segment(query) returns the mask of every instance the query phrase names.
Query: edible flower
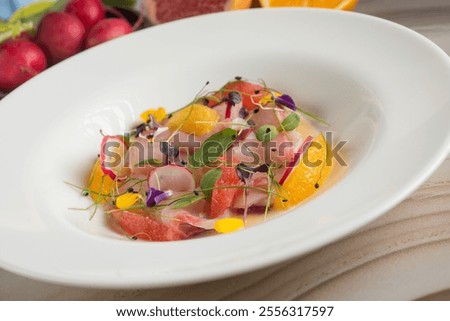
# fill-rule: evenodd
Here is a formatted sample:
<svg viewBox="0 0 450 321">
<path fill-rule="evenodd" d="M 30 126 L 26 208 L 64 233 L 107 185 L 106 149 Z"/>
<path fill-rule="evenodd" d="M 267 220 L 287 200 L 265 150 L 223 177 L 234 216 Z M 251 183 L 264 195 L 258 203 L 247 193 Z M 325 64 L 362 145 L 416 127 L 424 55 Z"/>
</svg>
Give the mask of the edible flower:
<svg viewBox="0 0 450 321">
<path fill-rule="evenodd" d="M 294 111 L 298 110 L 297 109 L 297 108 L 294 101 L 291 96 L 284 94 L 275 99 L 275 103 L 282 105 L 289 108 Z"/>
<path fill-rule="evenodd" d="M 260 103 L 263 106 L 273 102 L 276 101 L 276 98 L 282 96 L 282 94 L 278 92 L 274 92 L 266 95 L 261 98 Z"/>
<path fill-rule="evenodd" d="M 224 218 L 219 220 L 215 222 L 214 229 L 219 233 L 230 233 L 238 230 L 244 228 L 244 221 L 240 218 Z"/>
<path fill-rule="evenodd" d="M 161 122 L 166 116 L 166 112 L 164 108 L 162 107 L 158 107 L 158 109 L 150 109 L 144 112 L 140 115 L 140 117 L 144 123 L 146 123 L 150 121 L 150 115 L 152 115 L 153 116 L 155 121 L 157 122 Z"/>
<path fill-rule="evenodd" d="M 173 194 L 169 191 L 165 192 L 151 187 L 148 193 L 146 204 L 149 207 L 153 207 L 159 204 L 160 202 L 169 197 Z"/>
<path fill-rule="evenodd" d="M 132 193 L 128 192 L 126 193 L 121 195 L 117 197 L 116 202 L 116 204 L 117 208 L 122 209 L 127 209 L 131 207 L 140 199 L 140 195 L 137 193 Z"/>
</svg>

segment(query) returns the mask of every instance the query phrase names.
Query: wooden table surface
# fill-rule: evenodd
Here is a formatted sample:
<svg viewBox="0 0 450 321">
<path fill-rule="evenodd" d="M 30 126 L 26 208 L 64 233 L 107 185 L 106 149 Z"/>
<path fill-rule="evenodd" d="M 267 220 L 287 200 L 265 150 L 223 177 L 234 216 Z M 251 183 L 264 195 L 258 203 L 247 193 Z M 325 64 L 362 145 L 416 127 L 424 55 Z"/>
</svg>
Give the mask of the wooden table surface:
<svg viewBox="0 0 450 321">
<path fill-rule="evenodd" d="M 0 269 L 0 300 L 51 300 L 55 299 L 70 300 L 276 300 L 373 300 L 450 299 L 450 158 L 447 159 L 434 175 L 404 202 L 374 222 L 343 239 L 307 255 L 269 268 L 222 280 L 181 287 L 161 289 L 111 290 L 89 289 L 61 286 L 28 279 Z M 450 0 L 361 0 L 355 11 L 378 16 L 407 26 L 429 38 L 450 54 Z"/>
</svg>

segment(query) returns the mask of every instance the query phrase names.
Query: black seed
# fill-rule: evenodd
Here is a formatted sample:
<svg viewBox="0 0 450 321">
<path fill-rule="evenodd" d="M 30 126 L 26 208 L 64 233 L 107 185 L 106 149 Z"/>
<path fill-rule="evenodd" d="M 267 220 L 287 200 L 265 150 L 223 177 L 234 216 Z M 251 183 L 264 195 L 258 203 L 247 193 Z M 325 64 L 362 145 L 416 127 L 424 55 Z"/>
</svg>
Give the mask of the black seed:
<svg viewBox="0 0 450 321">
<path fill-rule="evenodd" d="M 171 114 L 170 113 L 167 117 L 168 119 L 172 118 L 173 115 Z"/>
<path fill-rule="evenodd" d="M 82 194 L 82 196 L 89 196 L 89 192 L 87 191 L 83 191 Z"/>
<path fill-rule="evenodd" d="M 278 150 L 276 148 L 272 148 L 271 150 L 272 152 L 276 152 Z"/>
<path fill-rule="evenodd" d="M 269 127 L 265 129 L 267 130 L 264 132 L 269 133 L 271 132 L 271 129 Z"/>
<path fill-rule="evenodd" d="M 132 240 L 136 240 L 139 239 L 135 236 L 132 236 L 131 238 Z"/>
<path fill-rule="evenodd" d="M 98 154 L 97 157 L 100 157 L 100 154 Z"/>
<path fill-rule="evenodd" d="M 255 89 L 254 94 L 259 94 L 260 92 L 260 90 L 256 90 Z"/>
<path fill-rule="evenodd" d="M 233 135 L 231 136 L 232 140 L 236 140 L 237 136 L 235 135 Z"/>
<path fill-rule="evenodd" d="M 235 79 L 239 81 L 243 79 L 242 78 L 241 76 L 236 76 Z"/>
<path fill-rule="evenodd" d="M 289 200 L 287 199 L 283 199 L 282 202 L 287 202 Z"/>
<path fill-rule="evenodd" d="M 130 193 L 134 193 L 134 189 L 131 187 L 127 189 L 127 192 Z"/>
<path fill-rule="evenodd" d="M 317 189 L 320 187 L 319 183 L 316 183 L 315 186 L 316 190 Z"/>
<path fill-rule="evenodd" d="M 197 197 L 199 194 L 199 192 L 195 190 L 193 192 Z"/>
<path fill-rule="evenodd" d="M 149 194 L 149 192 L 145 192 L 145 195 L 148 196 Z"/>
<path fill-rule="evenodd" d="M 209 85 L 210 81 L 207 81 L 205 85 L 205 86 Z"/>
<path fill-rule="evenodd" d="M 112 204 L 115 206 L 116 205 L 116 201 L 114 200 L 113 202 L 112 200 Z"/>
<path fill-rule="evenodd" d="M 259 108 L 257 108 L 254 110 L 254 114 L 258 113 L 259 112 Z"/>
<path fill-rule="evenodd" d="M 239 117 L 245 119 L 249 114 L 246 108 L 244 107 L 242 107 L 239 112 Z"/>
<path fill-rule="evenodd" d="M 209 100 L 207 98 L 203 98 L 202 100 L 202 104 L 206 106 L 210 105 L 209 104 Z"/>
<path fill-rule="evenodd" d="M 188 164 L 187 163 L 185 160 L 181 160 L 181 164 L 184 166 Z"/>
</svg>

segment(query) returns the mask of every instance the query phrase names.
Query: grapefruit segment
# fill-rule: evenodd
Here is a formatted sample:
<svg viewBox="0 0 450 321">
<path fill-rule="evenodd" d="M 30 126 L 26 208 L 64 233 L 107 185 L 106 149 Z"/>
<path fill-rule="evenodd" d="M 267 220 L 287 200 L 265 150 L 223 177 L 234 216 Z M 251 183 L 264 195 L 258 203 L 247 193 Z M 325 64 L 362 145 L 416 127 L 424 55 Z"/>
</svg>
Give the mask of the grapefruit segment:
<svg viewBox="0 0 450 321">
<path fill-rule="evenodd" d="M 260 101 L 267 93 L 263 86 L 259 84 L 247 81 L 241 80 L 238 80 L 227 83 L 218 93 L 219 98 L 221 99 L 228 96 L 229 92 L 235 91 L 241 94 L 242 100 L 242 104 L 246 109 L 251 110 L 259 107 L 258 104 Z"/>
<path fill-rule="evenodd" d="M 187 239 L 188 238 L 204 231 L 204 229 L 193 226 L 187 222 L 176 220 L 169 224 L 165 224 L 155 220 L 150 217 L 127 211 L 122 211 L 118 212 L 113 212 L 111 219 L 111 223 L 113 227 L 120 232 L 125 232 L 129 237 L 133 237 L 144 240 L 153 241 L 171 241 Z"/>
<path fill-rule="evenodd" d="M 222 174 L 216 182 L 214 186 L 215 188 L 212 192 L 210 218 L 215 218 L 220 216 L 224 214 L 227 209 L 231 206 L 233 202 L 235 197 L 240 190 L 241 189 L 235 188 L 225 188 L 225 186 L 242 186 L 242 183 L 237 175 L 236 168 L 232 166 L 223 166 L 222 169 Z"/>
<path fill-rule="evenodd" d="M 148 17 L 153 24 L 158 24 L 180 19 L 205 14 L 230 10 L 233 8 L 234 0 L 156 0 L 147 0 L 147 5 Z"/>
</svg>

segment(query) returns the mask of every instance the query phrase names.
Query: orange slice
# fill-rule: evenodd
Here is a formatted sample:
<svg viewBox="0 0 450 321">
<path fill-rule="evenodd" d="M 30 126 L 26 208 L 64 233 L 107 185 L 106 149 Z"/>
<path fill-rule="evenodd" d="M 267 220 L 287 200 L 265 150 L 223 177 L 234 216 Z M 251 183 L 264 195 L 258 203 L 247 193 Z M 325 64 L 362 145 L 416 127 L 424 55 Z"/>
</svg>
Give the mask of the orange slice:
<svg viewBox="0 0 450 321">
<path fill-rule="evenodd" d="M 245 9 L 250 8 L 252 4 L 252 0 L 234 0 L 232 5 L 232 9 L 234 10 Z"/>
<path fill-rule="evenodd" d="M 324 136 L 321 134 L 313 140 L 310 146 L 302 157 L 300 162 L 292 171 L 287 178 L 278 192 L 281 195 L 285 198 L 285 202 L 281 197 L 275 197 L 274 202 L 274 208 L 284 210 L 298 204 L 315 193 L 326 180 L 331 170 L 331 165 L 326 163 L 329 148 L 325 140 Z"/>
<path fill-rule="evenodd" d="M 102 172 L 100 164 L 100 159 L 98 159 L 92 169 L 88 182 L 88 188 L 91 197 L 95 202 L 99 204 L 103 204 L 107 202 L 114 185 L 114 181 L 107 175 Z"/>
<path fill-rule="evenodd" d="M 359 0 L 259 0 L 262 7 L 291 7 L 295 6 L 327 8 L 334 9 L 349 10 L 353 10 Z"/>
<path fill-rule="evenodd" d="M 199 104 L 193 104 L 177 112 L 172 115 L 167 124 L 167 125 L 171 131 L 180 130 L 188 134 L 194 134 L 200 136 L 207 134 L 213 130 L 217 124 L 219 120 L 220 116 L 215 110 L 203 105 Z"/>
</svg>

